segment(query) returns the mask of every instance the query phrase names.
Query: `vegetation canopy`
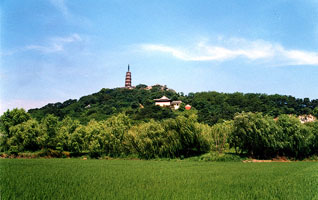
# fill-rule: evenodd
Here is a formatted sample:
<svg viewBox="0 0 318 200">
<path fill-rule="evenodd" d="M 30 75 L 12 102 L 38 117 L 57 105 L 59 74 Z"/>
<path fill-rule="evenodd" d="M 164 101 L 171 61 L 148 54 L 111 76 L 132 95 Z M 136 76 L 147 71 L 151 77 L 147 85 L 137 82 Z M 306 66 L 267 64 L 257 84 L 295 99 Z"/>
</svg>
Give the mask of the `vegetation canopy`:
<svg viewBox="0 0 318 200">
<path fill-rule="evenodd" d="M 108 156 L 115 157 L 122 157 L 133 156 L 146 159 L 161 158 L 185 158 L 211 152 L 221 153 L 234 151 L 239 154 L 243 154 L 256 158 L 272 158 L 280 156 L 302 159 L 317 155 L 318 137 L 317 131 L 318 121 L 302 124 L 296 116 L 300 114 L 312 114 L 317 116 L 317 100 L 297 99 L 290 96 L 234 93 L 228 94 L 213 92 L 190 93 L 187 97 L 163 86 L 154 86 L 151 90 L 147 90 L 145 85 L 140 85 L 133 89 L 103 89 L 97 93 L 83 97 L 78 100 L 69 100 L 63 103 L 50 104 L 39 109 L 33 109 L 28 112 L 22 109 L 7 110 L 0 118 L 0 151 L 9 154 L 18 155 L 24 152 L 35 152 L 39 151 L 49 153 L 55 156 L 65 156 L 65 151 L 67 155 L 76 156 L 86 154 L 92 157 Z M 158 106 L 154 106 L 152 99 L 165 95 L 174 100 L 182 100 L 183 106 L 178 110 Z M 184 110 L 184 104 L 192 104 L 191 110 Z"/>
</svg>

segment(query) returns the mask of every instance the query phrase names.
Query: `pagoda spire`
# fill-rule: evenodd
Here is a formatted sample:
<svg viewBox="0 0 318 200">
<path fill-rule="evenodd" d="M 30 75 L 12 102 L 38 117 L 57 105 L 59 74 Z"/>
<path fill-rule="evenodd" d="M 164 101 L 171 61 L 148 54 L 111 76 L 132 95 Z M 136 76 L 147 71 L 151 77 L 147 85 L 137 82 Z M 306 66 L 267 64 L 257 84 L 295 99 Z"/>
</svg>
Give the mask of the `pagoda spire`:
<svg viewBox="0 0 318 200">
<path fill-rule="evenodd" d="M 130 71 L 130 67 L 128 63 L 128 73 Z"/>
</svg>

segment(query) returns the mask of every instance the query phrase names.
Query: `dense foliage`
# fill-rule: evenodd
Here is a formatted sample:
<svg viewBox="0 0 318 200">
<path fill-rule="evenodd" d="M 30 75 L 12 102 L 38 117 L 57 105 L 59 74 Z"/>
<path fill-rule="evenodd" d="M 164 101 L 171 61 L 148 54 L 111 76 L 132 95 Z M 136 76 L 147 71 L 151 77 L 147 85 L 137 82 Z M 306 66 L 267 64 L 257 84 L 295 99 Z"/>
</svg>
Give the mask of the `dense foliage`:
<svg viewBox="0 0 318 200">
<path fill-rule="evenodd" d="M 230 145 L 236 149 L 246 153 L 254 157 L 263 158 L 270 158 L 278 156 L 284 156 L 298 158 L 304 158 L 317 153 L 317 141 L 318 137 L 317 132 L 318 122 L 314 122 L 303 124 L 299 120 L 299 119 L 291 115 L 280 115 L 276 121 L 272 118 L 268 116 L 264 116 L 260 113 L 244 113 L 237 115 L 234 119 L 234 130 L 230 137 Z"/>
<path fill-rule="evenodd" d="M 318 117 L 318 100 L 309 100 L 308 98 L 300 99 L 291 96 L 277 95 L 279 94 L 274 95 L 258 94 L 250 93 L 246 94 L 240 93 L 234 93 L 230 94 L 214 92 L 202 92 L 198 93 L 190 93 L 187 97 L 189 103 L 198 110 L 199 121 L 212 125 L 218 122 L 222 122 L 224 120 L 229 120 L 234 118 L 235 113 L 248 112 L 261 112 L 272 117 L 276 117 L 282 114 L 295 114 L 293 115 L 311 114 Z"/>
<path fill-rule="evenodd" d="M 99 121 L 109 118 L 115 114 L 123 112 L 127 112 L 131 118 L 138 120 L 145 120 L 154 119 L 158 120 L 168 118 L 173 118 L 175 117 L 171 109 L 154 106 L 153 99 L 159 98 L 164 95 L 173 100 L 177 100 L 181 96 L 174 91 L 159 85 L 153 86 L 151 90 L 146 90 L 141 84 L 135 89 L 118 88 L 114 89 L 103 89 L 96 93 L 86 96 L 81 97 L 79 100 L 71 99 L 61 103 L 52 103 L 38 109 L 33 109 L 29 110 L 30 114 L 39 121 L 49 114 L 57 116 L 60 120 L 69 115 L 73 119 L 79 120 L 82 124 L 86 124 L 92 119 Z"/>
<path fill-rule="evenodd" d="M 291 96 L 235 93 L 231 94 L 212 92 L 191 93 L 186 96 L 164 86 L 156 85 L 149 90 L 146 85 L 140 84 L 134 89 L 117 88 L 113 89 L 103 89 L 97 93 L 83 97 L 78 100 L 69 100 L 62 103 L 49 104 L 39 109 L 32 109 L 26 112 L 22 109 L 15 109 L 5 112 L 0 118 L 0 151 L 15 154 L 27 151 L 49 150 L 56 152 L 70 151 L 73 155 L 88 154 L 93 157 L 104 155 L 115 157 L 132 155 L 147 159 L 159 157 L 179 158 L 199 155 L 206 152 L 224 152 L 233 147 L 236 151 L 253 157 L 266 158 L 281 156 L 300 158 L 318 154 L 318 122 L 302 124 L 295 116 L 303 114 L 310 114 L 318 116 L 318 100 L 298 99 Z M 177 110 L 155 106 L 153 99 L 158 98 L 164 95 L 173 100 L 179 100 L 183 101 L 181 108 Z M 189 112 L 183 108 L 187 103 L 193 106 Z"/>
<path fill-rule="evenodd" d="M 318 136 L 317 132 L 318 122 L 314 122 L 303 124 L 295 116 L 282 114 L 277 119 L 261 113 L 245 113 L 237 114 L 232 120 L 216 124 L 212 126 L 198 122 L 195 110 L 176 112 L 177 117 L 161 120 L 139 121 L 133 120 L 123 112 L 101 121 L 91 120 L 86 124 L 82 124 L 68 116 L 61 121 L 56 116 L 49 114 L 39 122 L 33 118 L 22 109 L 14 109 L 4 113 L 0 118 L 0 129 L 1 133 L 0 140 L 1 147 L 0 151 L 15 154 L 28 151 L 48 150 L 56 152 L 69 152 L 73 155 L 89 154 L 92 158 L 104 155 L 113 157 L 132 156 L 148 159 L 160 157 L 169 158 L 181 158 L 194 156 L 209 152 L 223 152 L 233 147 L 237 152 L 258 158 L 271 158 L 279 156 L 284 156 L 296 158 L 305 158 L 317 154 Z"/>
<path fill-rule="evenodd" d="M 206 132 L 203 131 L 201 124 L 197 123 L 195 119 L 191 118 L 187 118 L 180 116 L 173 120 L 169 119 L 161 122 L 157 122 L 153 121 L 135 126 L 132 130 L 128 132 L 128 141 L 132 149 L 133 153 L 138 155 L 142 158 L 169 157 L 173 158 L 176 157 L 187 157 L 201 154 L 209 151 L 209 146 L 208 142 L 205 138 Z"/>
<path fill-rule="evenodd" d="M 228 120 L 234 119 L 235 113 L 248 112 L 261 112 L 270 116 L 276 117 L 282 114 L 292 114 L 296 115 L 307 114 L 312 114 L 318 118 L 318 100 L 309 100 L 308 98 L 300 99 L 291 96 L 258 94 L 249 93 L 249 94 L 238 93 L 227 94 L 229 93 L 207 92 L 190 93 L 187 95 L 180 94 L 161 85 L 153 86 L 151 90 L 147 90 L 145 85 L 140 84 L 134 89 L 117 88 L 113 89 L 103 89 L 96 93 L 83 97 L 78 100 L 68 100 L 62 103 L 49 104 L 41 108 L 28 110 L 32 117 L 40 121 L 48 114 L 52 114 L 56 116 L 61 120 L 68 115 L 73 119 L 79 120 L 82 124 L 86 124 L 92 119 L 99 121 L 104 120 L 115 114 L 125 112 L 132 119 L 145 121 L 149 121 L 150 119 L 159 120 L 176 117 L 175 113 L 168 109 L 161 108 L 154 105 L 153 99 L 159 98 L 164 95 L 173 100 L 182 100 L 185 104 L 189 104 L 198 111 L 198 121 L 211 125 Z"/>
<path fill-rule="evenodd" d="M 169 119 L 161 121 L 152 121 L 133 124 L 133 121 L 126 115 L 121 113 L 102 121 L 91 120 L 86 125 L 82 125 L 79 121 L 67 117 L 58 122 L 58 118 L 50 114 L 43 118 L 40 123 L 33 119 L 22 109 L 15 109 L 5 113 L 0 119 L 1 135 L 0 139 L 1 145 L 1 151 L 3 151 L 15 154 L 25 151 L 34 151 L 42 149 L 52 149 L 58 151 L 67 151 L 77 155 L 87 153 L 93 157 L 101 156 L 102 154 L 114 157 L 123 156 L 134 154 L 141 158 L 170 157 L 187 157 L 204 153 L 210 150 L 209 144 L 205 137 L 207 126 L 198 123 L 195 116 L 186 117 L 181 115 L 173 119 Z M 19 124 L 15 124 L 15 119 L 24 118 Z M 14 124 L 6 132 L 6 124 Z"/>
</svg>

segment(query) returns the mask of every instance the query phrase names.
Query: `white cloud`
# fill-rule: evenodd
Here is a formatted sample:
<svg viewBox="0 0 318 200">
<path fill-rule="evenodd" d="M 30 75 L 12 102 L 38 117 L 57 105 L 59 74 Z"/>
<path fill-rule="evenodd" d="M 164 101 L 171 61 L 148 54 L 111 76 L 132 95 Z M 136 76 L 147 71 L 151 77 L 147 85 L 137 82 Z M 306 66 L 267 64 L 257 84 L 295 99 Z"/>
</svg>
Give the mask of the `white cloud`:
<svg viewBox="0 0 318 200">
<path fill-rule="evenodd" d="M 296 50 L 292 50 L 286 51 L 288 50 L 284 50 L 282 53 L 284 56 L 290 60 L 291 64 L 298 65 L 318 65 L 318 53 L 311 52 L 305 51 Z"/>
<path fill-rule="evenodd" d="M 71 24 L 86 28 L 92 26 L 92 22 L 87 18 L 86 17 L 77 15 L 73 12 L 72 11 L 72 7 L 68 7 L 67 4 L 67 0 L 49 0 L 49 1 L 53 7 L 54 6 L 58 12 L 62 14 L 62 15 L 66 21 L 65 23 L 71 23 Z"/>
<path fill-rule="evenodd" d="M 50 0 L 50 3 L 57 9 L 66 17 L 68 17 L 70 14 L 68 9 L 65 3 L 65 0 Z"/>
<path fill-rule="evenodd" d="M 176 47 L 167 45 L 159 44 L 144 44 L 140 45 L 141 49 L 145 51 L 155 51 L 169 54 L 178 59 L 186 61 L 218 61 L 220 62 L 232 59 L 244 58 L 245 59 L 256 62 L 257 61 L 268 62 L 274 65 L 318 65 L 318 52 L 314 52 L 292 49 L 287 49 L 279 44 L 267 42 L 262 40 L 250 41 L 244 39 L 236 38 L 231 38 L 225 41 L 222 37 L 222 44 L 212 45 L 214 44 L 208 44 L 205 42 L 201 42 L 191 47 Z"/>
<path fill-rule="evenodd" d="M 73 34 L 67 37 L 57 37 L 49 39 L 49 40 L 46 44 L 40 45 L 29 45 L 25 47 L 25 50 L 36 50 L 45 53 L 52 53 L 62 51 L 63 51 L 66 44 L 82 41 L 82 38 L 77 34 Z"/>
</svg>

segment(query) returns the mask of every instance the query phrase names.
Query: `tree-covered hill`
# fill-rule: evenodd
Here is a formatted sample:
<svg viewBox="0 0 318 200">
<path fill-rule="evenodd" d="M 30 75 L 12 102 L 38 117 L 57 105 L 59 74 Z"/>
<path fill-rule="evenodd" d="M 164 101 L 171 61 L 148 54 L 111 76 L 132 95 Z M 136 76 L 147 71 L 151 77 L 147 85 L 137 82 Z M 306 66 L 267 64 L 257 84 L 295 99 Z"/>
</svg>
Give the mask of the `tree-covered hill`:
<svg viewBox="0 0 318 200">
<path fill-rule="evenodd" d="M 245 94 L 236 92 L 231 94 L 227 93 L 209 92 L 200 92 L 198 93 L 191 93 L 187 96 L 187 100 L 198 110 L 199 121 L 207 123 L 211 125 L 221 121 L 225 119 L 226 120 L 233 119 L 234 113 L 249 112 L 261 112 L 267 115 L 271 116 L 276 117 L 282 114 L 293 114 L 295 115 L 312 114 L 318 118 L 318 100 L 311 100 L 311 101 L 307 98 L 302 99 L 296 98 L 292 96 L 280 95 L 277 94 L 273 95 L 250 93 Z"/>
<path fill-rule="evenodd" d="M 209 152 L 213 154 L 232 151 L 256 158 L 274 158 L 280 156 L 303 159 L 318 155 L 318 136 L 317 132 L 318 121 L 303 124 L 295 115 L 312 114 L 317 117 L 318 109 L 317 100 L 299 99 L 289 96 L 278 95 L 206 92 L 192 93 L 185 96 L 165 87 L 158 85 L 149 90 L 145 85 L 139 85 L 134 89 L 117 88 L 113 89 L 103 89 L 96 93 L 83 97 L 78 100 L 68 100 L 62 103 L 49 104 L 41 108 L 29 110 L 29 114 L 23 109 L 8 110 L 0 118 L 0 154 L 18 156 L 28 152 L 39 152 L 34 155 L 46 155 L 55 157 L 88 155 L 92 157 L 100 157 L 104 155 L 113 157 L 134 156 L 146 159 L 161 158 L 182 158 L 201 155 Z M 153 99 L 158 98 L 164 95 L 174 100 L 180 100 L 184 102 L 178 111 L 154 105 Z M 183 108 L 185 104 L 193 105 L 190 111 Z"/>
<path fill-rule="evenodd" d="M 260 112 L 275 117 L 281 114 L 293 114 L 297 115 L 308 114 L 312 114 L 318 118 L 318 100 L 311 100 L 307 98 L 301 99 L 290 96 L 282 95 L 271 95 L 251 93 L 246 94 L 235 92 L 237 93 L 202 92 L 185 94 L 179 93 L 160 85 L 154 86 L 149 90 L 145 89 L 148 86 L 140 84 L 134 89 L 119 88 L 111 89 L 103 89 L 96 93 L 82 97 L 78 100 L 68 100 L 62 103 L 49 104 L 41 108 L 33 109 L 29 110 L 29 113 L 38 120 L 49 114 L 52 114 L 62 119 L 67 116 L 77 119 L 85 124 L 92 119 L 99 120 L 104 120 L 117 113 L 125 112 L 133 119 L 146 121 L 150 119 L 160 120 L 166 118 L 174 118 L 176 113 L 167 108 L 162 108 L 155 106 L 153 99 L 158 98 L 164 95 L 173 100 L 181 100 L 186 104 L 192 105 L 193 109 L 198 110 L 198 118 L 199 122 L 203 122 L 211 125 L 224 120 L 233 119 L 235 113 L 246 112 Z"/>
<path fill-rule="evenodd" d="M 93 94 L 81 97 L 79 100 L 73 99 L 68 100 L 62 103 L 51 103 L 41 108 L 31 109 L 28 111 L 32 116 L 38 120 L 40 120 L 48 114 L 52 114 L 62 119 L 67 116 L 80 120 L 83 123 L 88 123 L 91 119 L 100 120 L 104 120 L 115 114 L 123 112 L 127 112 L 135 118 L 141 119 L 143 114 L 146 117 L 158 119 L 172 117 L 173 113 L 170 109 L 165 109 L 154 106 L 153 99 L 158 98 L 164 95 L 174 100 L 178 99 L 181 96 L 175 92 L 175 91 L 159 85 L 153 86 L 151 90 L 144 89 L 148 86 L 140 84 L 134 89 L 119 88 L 111 89 L 102 89 L 98 92 Z M 157 116 L 159 111 L 164 116 Z M 144 111 L 150 112 L 148 114 Z"/>
</svg>

